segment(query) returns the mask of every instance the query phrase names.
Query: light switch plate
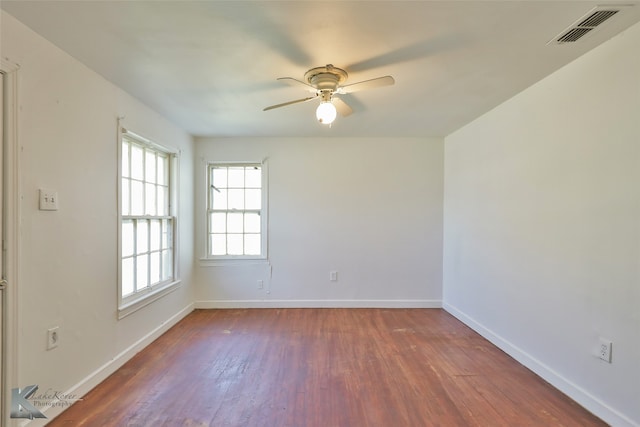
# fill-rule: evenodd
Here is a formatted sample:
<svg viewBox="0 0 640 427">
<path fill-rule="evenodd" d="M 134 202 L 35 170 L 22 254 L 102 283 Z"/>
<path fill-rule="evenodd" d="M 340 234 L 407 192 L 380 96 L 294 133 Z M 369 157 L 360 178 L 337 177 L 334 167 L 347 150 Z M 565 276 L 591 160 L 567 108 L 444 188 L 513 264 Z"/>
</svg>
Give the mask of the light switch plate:
<svg viewBox="0 0 640 427">
<path fill-rule="evenodd" d="M 55 191 L 43 189 L 39 189 L 39 209 L 42 210 L 53 211 L 58 210 L 58 193 Z"/>
</svg>

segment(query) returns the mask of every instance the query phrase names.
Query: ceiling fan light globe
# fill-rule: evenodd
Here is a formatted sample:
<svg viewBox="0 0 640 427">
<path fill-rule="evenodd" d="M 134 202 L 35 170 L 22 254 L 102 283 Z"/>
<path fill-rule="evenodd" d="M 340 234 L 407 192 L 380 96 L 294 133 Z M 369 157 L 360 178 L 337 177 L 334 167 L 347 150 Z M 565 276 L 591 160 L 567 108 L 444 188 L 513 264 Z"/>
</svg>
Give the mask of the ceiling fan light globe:
<svg viewBox="0 0 640 427">
<path fill-rule="evenodd" d="M 337 114 L 336 107 L 330 102 L 321 102 L 316 111 L 316 116 L 319 122 L 323 124 L 331 124 L 335 119 Z"/>
</svg>

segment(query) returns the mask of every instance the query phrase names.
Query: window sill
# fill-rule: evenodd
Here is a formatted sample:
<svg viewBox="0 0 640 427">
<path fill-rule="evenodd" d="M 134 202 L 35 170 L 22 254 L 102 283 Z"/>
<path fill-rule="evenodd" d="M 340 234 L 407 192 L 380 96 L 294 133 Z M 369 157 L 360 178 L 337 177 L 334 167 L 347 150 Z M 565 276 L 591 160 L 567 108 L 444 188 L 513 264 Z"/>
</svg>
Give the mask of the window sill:
<svg viewBox="0 0 640 427">
<path fill-rule="evenodd" d="M 208 267 L 231 266 L 261 265 L 269 265 L 269 258 L 221 258 L 217 259 L 209 258 L 200 258 L 199 263 L 201 267 Z"/>
<path fill-rule="evenodd" d="M 118 320 L 122 319 L 127 316 L 150 304 L 168 294 L 174 291 L 180 287 L 182 281 L 178 280 L 174 281 L 163 286 L 142 294 L 136 298 L 126 302 L 118 307 Z"/>
</svg>

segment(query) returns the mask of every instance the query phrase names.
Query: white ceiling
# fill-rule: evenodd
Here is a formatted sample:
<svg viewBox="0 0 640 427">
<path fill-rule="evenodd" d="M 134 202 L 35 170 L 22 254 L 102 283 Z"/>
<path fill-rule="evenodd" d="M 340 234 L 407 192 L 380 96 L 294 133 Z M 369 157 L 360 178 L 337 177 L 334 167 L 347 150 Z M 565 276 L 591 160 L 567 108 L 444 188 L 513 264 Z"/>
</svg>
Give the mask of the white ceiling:
<svg viewBox="0 0 640 427">
<path fill-rule="evenodd" d="M 195 136 L 445 136 L 640 20 L 640 1 L 622 1 L 630 6 L 580 41 L 569 45 L 546 44 L 597 5 L 622 3 L 616 1 L 377 1 L 21 1 L 1 0 L 1 8 L 61 48 Z M 275 78 L 287 76 L 302 79 L 306 70 L 331 63 L 349 71 L 349 83 L 392 74 L 396 85 L 342 96 L 355 112 L 349 117 L 337 119 L 330 129 L 315 121 L 315 101 L 263 112 L 263 107 L 309 96 L 304 90 L 278 82 Z"/>
</svg>

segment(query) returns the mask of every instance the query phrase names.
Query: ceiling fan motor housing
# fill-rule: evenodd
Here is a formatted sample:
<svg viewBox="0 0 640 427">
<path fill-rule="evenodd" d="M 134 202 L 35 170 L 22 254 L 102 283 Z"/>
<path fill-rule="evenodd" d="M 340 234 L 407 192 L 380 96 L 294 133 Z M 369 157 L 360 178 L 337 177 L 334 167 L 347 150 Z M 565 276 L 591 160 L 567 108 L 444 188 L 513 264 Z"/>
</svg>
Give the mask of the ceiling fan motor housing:
<svg viewBox="0 0 640 427">
<path fill-rule="evenodd" d="M 327 66 L 314 68 L 306 72 L 304 78 L 312 86 L 319 90 L 318 91 L 323 93 L 327 91 L 333 92 L 347 79 L 348 75 L 346 71 L 329 64 Z"/>
</svg>

